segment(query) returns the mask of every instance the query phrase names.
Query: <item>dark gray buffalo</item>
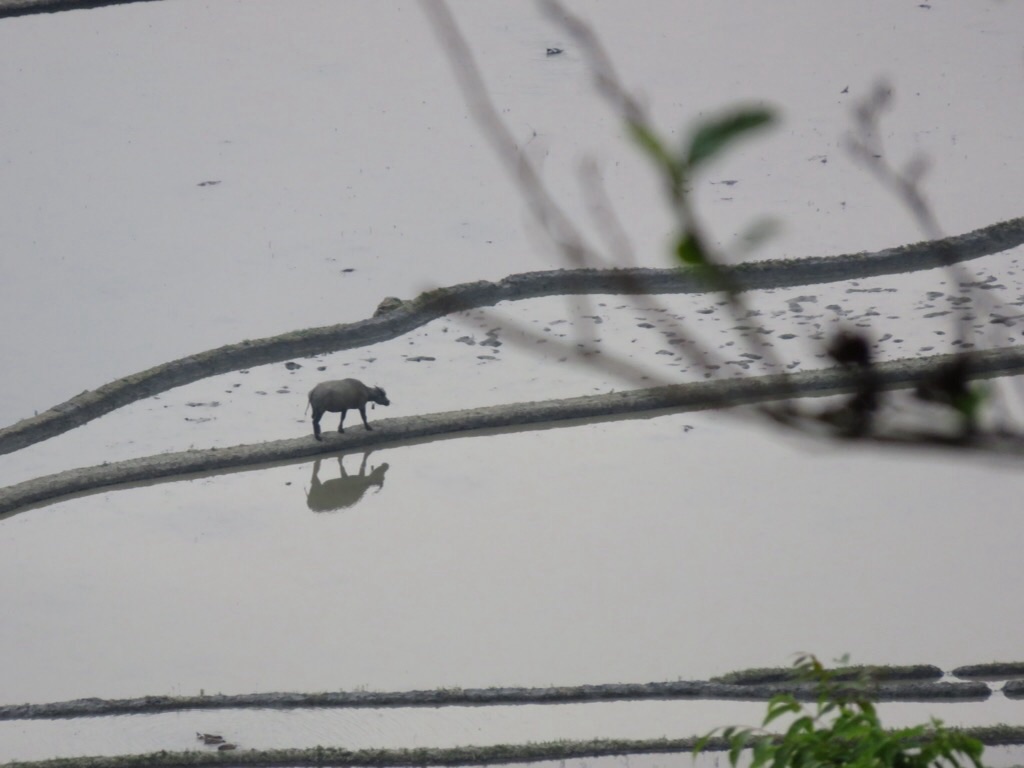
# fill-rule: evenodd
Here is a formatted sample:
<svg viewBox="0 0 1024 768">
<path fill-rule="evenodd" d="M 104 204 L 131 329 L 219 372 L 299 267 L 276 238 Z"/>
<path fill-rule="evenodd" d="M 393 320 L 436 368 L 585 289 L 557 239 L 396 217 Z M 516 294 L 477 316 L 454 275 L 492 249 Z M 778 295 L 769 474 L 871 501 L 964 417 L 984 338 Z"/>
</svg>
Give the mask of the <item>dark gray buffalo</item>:
<svg viewBox="0 0 1024 768">
<path fill-rule="evenodd" d="M 357 408 L 367 431 L 373 428 L 368 424 L 365 409 L 367 402 L 389 406 L 390 402 L 384 390 L 379 387 L 369 387 L 357 379 L 348 379 L 323 382 L 315 386 L 309 393 L 309 404 L 312 408 L 312 421 L 315 439 L 321 440 L 320 420 L 325 412 L 341 412 L 338 432 L 344 433 L 343 424 L 347 410 Z"/>
</svg>

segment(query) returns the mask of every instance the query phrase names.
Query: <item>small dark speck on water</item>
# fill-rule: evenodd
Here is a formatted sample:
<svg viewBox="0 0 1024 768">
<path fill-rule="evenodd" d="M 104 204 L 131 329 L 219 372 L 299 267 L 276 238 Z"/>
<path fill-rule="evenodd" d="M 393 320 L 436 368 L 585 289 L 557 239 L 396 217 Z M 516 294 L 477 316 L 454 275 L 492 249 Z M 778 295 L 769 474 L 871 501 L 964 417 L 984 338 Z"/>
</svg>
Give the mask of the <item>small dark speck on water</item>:
<svg viewBox="0 0 1024 768">
<path fill-rule="evenodd" d="M 564 52 L 563 49 L 555 47 L 548 47 L 546 50 L 546 55 L 550 57 L 550 56 L 554 56 L 559 55 Z"/>
</svg>

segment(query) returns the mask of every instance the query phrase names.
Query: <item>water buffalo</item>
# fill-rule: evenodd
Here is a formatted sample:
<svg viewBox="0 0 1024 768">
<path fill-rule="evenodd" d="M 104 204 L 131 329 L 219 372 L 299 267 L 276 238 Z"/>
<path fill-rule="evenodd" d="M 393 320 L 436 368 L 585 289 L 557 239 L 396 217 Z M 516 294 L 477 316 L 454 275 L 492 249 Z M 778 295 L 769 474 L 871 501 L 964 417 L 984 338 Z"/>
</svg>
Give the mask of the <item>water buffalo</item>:
<svg viewBox="0 0 1024 768">
<path fill-rule="evenodd" d="M 312 421 L 315 439 L 321 440 L 320 420 L 325 412 L 340 412 L 339 432 L 344 433 L 343 422 L 348 409 L 358 409 L 365 427 L 368 431 L 372 429 L 368 423 L 365 411 L 366 402 L 370 402 L 388 406 L 390 402 L 384 390 L 378 386 L 370 387 L 355 379 L 347 379 L 322 382 L 314 387 L 309 394 L 309 404 L 312 408 Z"/>
</svg>

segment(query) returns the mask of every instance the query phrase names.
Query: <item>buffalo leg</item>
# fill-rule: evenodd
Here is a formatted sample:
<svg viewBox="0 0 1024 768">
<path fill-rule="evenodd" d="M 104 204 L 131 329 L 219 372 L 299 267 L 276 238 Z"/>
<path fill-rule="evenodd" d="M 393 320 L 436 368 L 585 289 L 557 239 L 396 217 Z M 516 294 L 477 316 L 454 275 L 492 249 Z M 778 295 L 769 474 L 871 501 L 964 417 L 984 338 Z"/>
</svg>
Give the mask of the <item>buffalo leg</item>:
<svg viewBox="0 0 1024 768">
<path fill-rule="evenodd" d="M 342 409 L 340 418 L 339 422 L 338 433 L 344 433 L 343 424 L 346 413 L 347 413 L 347 409 Z"/>
</svg>

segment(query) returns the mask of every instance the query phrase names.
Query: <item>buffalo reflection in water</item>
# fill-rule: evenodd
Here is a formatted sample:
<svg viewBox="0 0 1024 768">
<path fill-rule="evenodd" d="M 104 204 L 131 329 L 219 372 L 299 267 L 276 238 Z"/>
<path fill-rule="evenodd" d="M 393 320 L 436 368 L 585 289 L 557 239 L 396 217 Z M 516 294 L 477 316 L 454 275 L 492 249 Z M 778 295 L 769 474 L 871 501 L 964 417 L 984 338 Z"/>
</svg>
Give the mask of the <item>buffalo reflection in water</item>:
<svg viewBox="0 0 1024 768">
<path fill-rule="evenodd" d="M 385 474 L 390 466 L 386 462 L 366 473 L 366 464 L 370 452 L 364 452 L 358 475 L 349 475 L 345 469 L 342 456 L 338 456 L 340 477 L 321 482 L 319 476 L 321 460 L 317 458 L 314 463 L 310 489 L 307 494 L 307 505 L 311 511 L 324 512 L 345 509 L 355 505 L 371 486 L 377 486 L 379 491 L 383 486 Z"/>
</svg>

